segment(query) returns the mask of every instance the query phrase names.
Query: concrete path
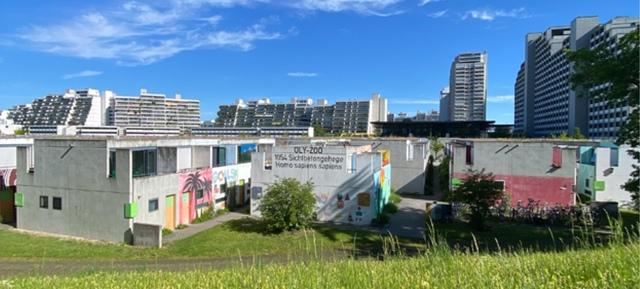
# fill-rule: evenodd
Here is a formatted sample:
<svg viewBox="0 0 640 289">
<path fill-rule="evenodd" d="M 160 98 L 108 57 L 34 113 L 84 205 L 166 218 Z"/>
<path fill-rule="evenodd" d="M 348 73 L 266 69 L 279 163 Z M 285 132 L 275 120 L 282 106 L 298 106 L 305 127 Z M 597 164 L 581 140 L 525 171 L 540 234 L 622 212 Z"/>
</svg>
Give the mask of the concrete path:
<svg viewBox="0 0 640 289">
<path fill-rule="evenodd" d="M 284 254 L 216 258 L 190 258 L 168 259 L 114 260 L 22 260 L 0 259 L 0 285 L 3 278 L 37 276 L 71 275 L 101 271 L 113 272 L 142 271 L 164 271 L 168 272 L 175 271 L 200 270 L 217 270 L 239 266 L 275 264 L 287 264 L 293 262 L 301 262 L 315 260 L 335 261 L 350 258 L 349 252 L 337 250 L 321 251 L 316 253 Z"/>
<path fill-rule="evenodd" d="M 398 212 L 392 215 L 388 225 L 388 231 L 397 236 L 419 239 L 424 239 L 425 225 L 425 208 L 427 201 L 427 199 L 420 196 L 403 195 L 401 201 L 398 205 Z"/>
<path fill-rule="evenodd" d="M 250 217 L 249 215 L 243 214 L 236 212 L 231 212 L 217 217 L 211 220 L 201 223 L 195 224 L 190 224 L 187 228 L 179 230 L 175 230 L 169 235 L 163 237 L 163 245 L 192 236 L 196 234 L 214 227 L 228 221 Z"/>
</svg>

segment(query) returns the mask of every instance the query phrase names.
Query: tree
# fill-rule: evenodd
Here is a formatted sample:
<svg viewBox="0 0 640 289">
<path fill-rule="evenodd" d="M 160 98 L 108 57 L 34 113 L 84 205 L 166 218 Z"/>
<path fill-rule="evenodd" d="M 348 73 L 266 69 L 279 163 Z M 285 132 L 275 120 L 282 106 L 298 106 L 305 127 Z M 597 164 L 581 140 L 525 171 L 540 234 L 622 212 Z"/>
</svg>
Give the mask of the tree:
<svg viewBox="0 0 640 289">
<path fill-rule="evenodd" d="M 327 136 L 327 132 L 322 126 L 320 123 L 314 123 L 312 126 L 314 130 L 314 136 L 318 137 L 322 137 Z"/>
<path fill-rule="evenodd" d="M 637 149 L 640 143 L 640 132 L 639 103 L 640 96 L 639 92 L 640 80 L 640 29 L 636 29 L 620 39 L 615 48 L 611 48 L 604 44 L 591 50 L 585 49 L 567 52 L 568 59 L 573 63 L 575 71 L 570 78 L 573 90 L 580 91 L 580 95 L 595 99 L 606 100 L 611 105 L 629 105 L 630 113 L 625 122 L 620 128 L 617 141 L 617 145 L 626 144 L 633 148 L 627 152 L 636 160 L 629 180 L 621 187 L 631 193 L 636 211 L 640 209 L 640 194 L 639 187 L 640 167 L 637 163 L 640 159 L 640 151 Z M 606 83 L 605 88 L 587 93 L 589 89 Z"/>
<path fill-rule="evenodd" d="M 485 221 L 489 213 L 489 208 L 494 205 L 503 198 L 504 193 L 500 184 L 496 182 L 492 173 L 485 173 L 484 168 L 480 171 L 469 169 L 463 183 L 453 190 L 450 195 L 450 200 L 456 202 L 460 202 L 468 205 L 470 210 L 468 215 L 471 227 L 480 230 L 486 229 Z"/>
<path fill-rule="evenodd" d="M 280 232 L 286 230 L 293 230 L 308 227 L 314 216 L 315 198 L 312 192 L 313 188 L 313 183 L 307 182 L 303 184 L 293 178 L 284 178 L 269 186 L 259 206 L 263 219 L 266 223 L 269 230 L 275 232 Z"/>
</svg>

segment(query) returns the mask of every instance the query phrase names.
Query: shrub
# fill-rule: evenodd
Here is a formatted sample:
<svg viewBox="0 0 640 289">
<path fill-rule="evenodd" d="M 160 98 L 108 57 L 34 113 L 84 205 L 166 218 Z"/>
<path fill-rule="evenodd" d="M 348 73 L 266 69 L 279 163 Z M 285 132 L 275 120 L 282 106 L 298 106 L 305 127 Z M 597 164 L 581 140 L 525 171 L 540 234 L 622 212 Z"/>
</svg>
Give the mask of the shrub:
<svg viewBox="0 0 640 289">
<path fill-rule="evenodd" d="M 209 207 L 206 209 L 197 217 L 190 223 L 194 224 L 201 223 L 212 219 L 214 216 L 213 211 L 213 207 Z"/>
<path fill-rule="evenodd" d="M 186 229 L 188 226 L 184 224 L 180 224 L 176 226 L 176 229 L 179 230 Z"/>
<path fill-rule="evenodd" d="M 393 189 L 390 195 L 389 200 L 389 201 L 394 204 L 397 204 L 401 202 L 401 198 Z"/>
<path fill-rule="evenodd" d="M 309 182 L 302 184 L 298 180 L 291 178 L 283 178 L 272 185 L 268 188 L 259 206 L 263 218 L 267 225 L 267 229 L 274 232 L 280 232 L 286 230 L 293 230 L 308 227 L 314 216 L 315 198 L 312 192 L 313 188 L 313 184 Z"/>
<path fill-rule="evenodd" d="M 389 203 L 387 203 L 383 208 L 383 214 L 393 214 L 397 212 L 398 210 L 398 209 L 397 205 L 391 202 Z"/>
<path fill-rule="evenodd" d="M 173 232 L 172 230 L 167 228 L 163 228 L 162 231 L 162 236 L 166 236 L 172 234 Z"/>
<path fill-rule="evenodd" d="M 372 225 L 376 225 L 381 226 L 385 225 L 390 221 L 390 217 L 388 214 L 382 213 L 376 218 L 372 220 Z"/>
<path fill-rule="evenodd" d="M 488 216 L 490 212 L 490 208 L 496 204 L 503 196 L 504 193 L 500 186 L 495 180 L 493 174 L 489 173 L 485 173 L 484 169 L 480 171 L 469 169 L 467 172 L 467 176 L 463 183 L 454 190 L 450 196 L 452 201 L 460 202 L 469 206 L 469 212 L 468 216 L 470 224 L 476 229 L 481 230 L 486 229 L 485 220 Z"/>
</svg>

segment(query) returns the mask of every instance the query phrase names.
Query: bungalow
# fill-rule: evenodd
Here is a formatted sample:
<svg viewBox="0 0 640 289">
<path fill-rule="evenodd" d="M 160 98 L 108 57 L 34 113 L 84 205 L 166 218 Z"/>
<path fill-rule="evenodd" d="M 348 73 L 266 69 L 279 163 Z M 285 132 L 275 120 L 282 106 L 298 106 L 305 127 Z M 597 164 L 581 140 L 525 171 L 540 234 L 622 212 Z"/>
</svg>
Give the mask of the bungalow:
<svg viewBox="0 0 640 289">
<path fill-rule="evenodd" d="M 132 242 L 134 224 L 149 224 L 171 229 L 180 224 L 188 224 L 208 207 L 215 208 L 241 206 L 247 202 L 250 183 L 249 175 L 251 163 L 250 154 L 260 147 L 272 145 L 273 139 L 241 139 L 138 137 L 79 137 L 54 136 L 35 139 L 32 147 L 19 147 L 17 153 L 17 173 L 18 177 L 16 198 L 17 228 L 86 238 L 118 242 Z"/>
</svg>

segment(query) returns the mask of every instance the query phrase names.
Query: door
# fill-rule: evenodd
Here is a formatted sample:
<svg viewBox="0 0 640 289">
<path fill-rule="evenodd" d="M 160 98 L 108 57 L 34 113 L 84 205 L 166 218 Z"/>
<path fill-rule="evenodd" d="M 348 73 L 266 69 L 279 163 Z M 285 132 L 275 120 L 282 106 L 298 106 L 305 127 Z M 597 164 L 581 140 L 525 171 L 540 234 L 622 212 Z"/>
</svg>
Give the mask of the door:
<svg viewBox="0 0 640 289">
<path fill-rule="evenodd" d="M 165 228 L 173 230 L 175 227 L 175 195 L 171 195 L 166 197 L 165 202 L 165 207 L 166 205 L 165 212 Z"/>
<path fill-rule="evenodd" d="M 182 195 L 180 213 L 181 216 L 180 221 L 181 224 L 188 224 L 190 223 L 189 214 L 190 216 L 190 211 L 189 209 L 190 205 L 189 200 L 190 202 L 190 192 L 183 192 Z"/>
</svg>

